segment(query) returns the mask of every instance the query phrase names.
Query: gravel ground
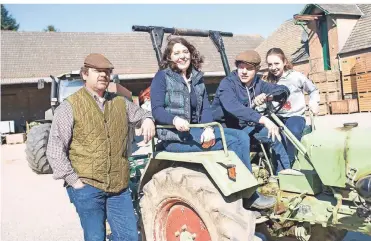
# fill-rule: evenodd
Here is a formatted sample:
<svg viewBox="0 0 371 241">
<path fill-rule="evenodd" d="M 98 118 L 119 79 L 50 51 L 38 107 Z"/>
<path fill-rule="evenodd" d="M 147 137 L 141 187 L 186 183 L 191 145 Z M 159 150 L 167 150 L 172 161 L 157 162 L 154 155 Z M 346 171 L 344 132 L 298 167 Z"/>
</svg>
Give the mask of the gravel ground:
<svg viewBox="0 0 371 241">
<path fill-rule="evenodd" d="M 6 241 L 77 241 L 83 240 L 82 232 L 80 227 L 79 220 L 73 205 L 69 203 L 69 199 L 63 185 L 63 181 L 57 181 L 53 180 L 51 175 L 38 175 L 32 172 L 27 163 L 24 152 L 25 144 L 19 145 L 6 145 L 1 147 L 1 166 L 2 176 L 1 199 L 2 203 L 1 208 L 1 240 Z"/>
<path fill-rule="evenodd" d="M 80 227 L 79 220 L 73 205 L 69 201 L 68 197 L 63 186 L 63 182 L 53 180 L 51 175 L 37 175 L 31 171 L 27 164 L 24 153 L 25 144 L 18 145 L 1 145 L 1 241 L 79 241 L 83 240 L 82 231 Z M 357 121 L 360 126 L 367 126 L 371 127 L 371 113 L 365 114 L 335 115 L 319 117 L 316 120 L 317 129 L 322 130 L 328 127 L 332 127 L 341 126 L 343 122 L 348 122 Z M 357 233 L 349 233 L 343 241 L 371 241 L 371 237 Z"/>
</svg>

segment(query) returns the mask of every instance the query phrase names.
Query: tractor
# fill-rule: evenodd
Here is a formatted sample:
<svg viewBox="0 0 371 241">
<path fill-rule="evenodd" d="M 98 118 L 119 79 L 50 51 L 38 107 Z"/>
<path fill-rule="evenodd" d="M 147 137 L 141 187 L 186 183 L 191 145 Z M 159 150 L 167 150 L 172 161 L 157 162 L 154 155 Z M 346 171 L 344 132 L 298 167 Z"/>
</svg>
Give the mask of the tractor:
<svg viewBox="0 0 371 241">
<path fill-rule="evenodd" d="M 285 98 L 278 102 L 273 102 L 271 97 L 283 95 L 280 93 L 270 93 L 267 97 L 267 105 L 263 112 L 279 126 L 282 134 L 295 145 L 297 152 L 296 159 L 292 169 L 284 170 L 274 176 L 271 154 L 269 148 L 261 143 L 255 142 L 256 149 L 251 154 L 253 173 L 249 172 L 242 162 L 235 154 L 227 149 L 222 127 L 220 123 L 194 124 L 189 127 L 201 127 L 212 126 L 220 128 L 224 149 L 219 151 L 210 151 L 191 153 L 173 153 L 164 151 L 153 141 L 150 159 L 141 175 L 138 190 L 142 232 L 142 236 L 151 241 L 180 240 L 258 240 L 258 236 L 270 240 L 341 241 L 349 230 L 371 235 L 371 162 L 367 161 L 371 155 L 371 144 L 367 141 L 371 129 L 362 128 L 356 123 L 346 123 L 340 128 L 329 129 L 324 132 L 316 131 L 313 116 L 311 125 L 306 126 L 302 140 L 298 141 L 277 116 L 277 112 L 285 103 Z M 165 33 L 186 36 L 210 37 L 220 54 L 226 75 L 230 72 L 222 37 L 233 34 L 216 31 L 207 31 L 167 28 L 152 26 L 133 26 L 134 31 L 149 32 L 158 62 L 160 63 L 162 40 Z M 244 207 L 244 199 L 250 197 L 256 190 L 277 198 L 277 204 L 273 209 L 262 212 L 258 216 L 252 211 Z M 173 126 L 157 126 L 157 128 L 176 128 Z"/>
</svg>

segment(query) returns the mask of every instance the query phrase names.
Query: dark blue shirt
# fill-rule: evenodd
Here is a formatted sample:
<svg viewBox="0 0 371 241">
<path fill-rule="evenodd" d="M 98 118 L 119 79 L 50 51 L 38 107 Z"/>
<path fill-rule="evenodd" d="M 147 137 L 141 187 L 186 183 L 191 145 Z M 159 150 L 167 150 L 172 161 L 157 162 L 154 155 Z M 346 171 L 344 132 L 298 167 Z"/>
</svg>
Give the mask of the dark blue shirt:
<svg viewBox="0 0 371 241">
<path fill-rule="evenodd" d="M 191 114 L 191 123 L 194 124 L 198 123 L 196 112 L 197 104 L 197 99 L 196 94 L 193 87 L 191 86 L 190 98 Z"/>
</svg>

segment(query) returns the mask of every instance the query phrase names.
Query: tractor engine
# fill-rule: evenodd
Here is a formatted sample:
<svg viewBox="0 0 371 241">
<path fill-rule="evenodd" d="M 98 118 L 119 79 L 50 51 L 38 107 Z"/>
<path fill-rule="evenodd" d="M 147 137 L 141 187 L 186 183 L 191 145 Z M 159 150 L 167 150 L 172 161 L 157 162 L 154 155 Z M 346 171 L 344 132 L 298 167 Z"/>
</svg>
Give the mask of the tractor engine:
<svg viewBox="0 0 371 241">
<path fill-rule="evenodd" d="M 299 153 L 299 160 L 294 163 L 293 169 L 309 171 L 315 169 L 322 184 L 327 186 L 338 187 L 336 188 L 356 187 L 359 195 L 369 202 L 371 201 L 371 188 L 366 186 L 371 183 L 371 143 L 368 138 L 371 132 L 371 128 L 360 128 L 357 123 L 348 123 L 341 127 L 330 130 L 322 131 L 317 130 L 303 137 L 302 142 L 307 151 L 307 157 Z"/>
</svg>

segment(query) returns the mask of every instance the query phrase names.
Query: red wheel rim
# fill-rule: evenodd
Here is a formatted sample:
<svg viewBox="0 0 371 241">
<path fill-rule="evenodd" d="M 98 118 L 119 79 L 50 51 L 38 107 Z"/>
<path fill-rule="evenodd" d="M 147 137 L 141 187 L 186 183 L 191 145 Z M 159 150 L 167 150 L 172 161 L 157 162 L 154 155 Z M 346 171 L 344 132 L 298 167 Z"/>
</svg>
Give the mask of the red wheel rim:
<svg viewBox="0 0 371 241">
<path fill-rule="evenodd" d="M 159 211 L 156 216 L 155 220 L 155 224 L 154 235 L 156 241 L 181 241 L 191 237 L 196 241 L 207 241 L 211 240 L 210 234 L 206 226 L 201 218 L 193 208 L 189 205 L 183 201 L 179 199 L 171 199 L 165 201 L 160 207 Z"/>
</svg>

